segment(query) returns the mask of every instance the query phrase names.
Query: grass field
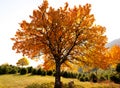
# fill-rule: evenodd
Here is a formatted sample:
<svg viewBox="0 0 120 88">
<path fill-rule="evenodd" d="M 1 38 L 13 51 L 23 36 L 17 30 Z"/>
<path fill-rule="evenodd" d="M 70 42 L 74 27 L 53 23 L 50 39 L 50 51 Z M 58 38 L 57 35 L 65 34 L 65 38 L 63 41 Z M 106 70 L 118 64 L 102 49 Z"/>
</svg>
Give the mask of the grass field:
<svg viewBox="0 0 120 88">
<path fill-rule="evenodd" d="M 0 88 L 24 88 L 29 85 L 33 83 L 40 83 L 38 84 L 47 83 L 54 82 L 54 77 L 50 76 L 38 76 L 24 75 L 20 75 L 16 74 L 14 75 L 0 75 Z M 71 80 L 73 80 L 75 84 L 76 85 L 80 85 L 81 87 L 82 88 L 120 88 L 120 85 L 112 83 L 107 82 L 105 83 L 98 83 L 84 82 L 80 82 L 80 81 L 76 79 L 72 79 L 66 78 L 68 79 L 64 78 L 61 78 L 63 83 L 67 83 Z"/>
</svg>

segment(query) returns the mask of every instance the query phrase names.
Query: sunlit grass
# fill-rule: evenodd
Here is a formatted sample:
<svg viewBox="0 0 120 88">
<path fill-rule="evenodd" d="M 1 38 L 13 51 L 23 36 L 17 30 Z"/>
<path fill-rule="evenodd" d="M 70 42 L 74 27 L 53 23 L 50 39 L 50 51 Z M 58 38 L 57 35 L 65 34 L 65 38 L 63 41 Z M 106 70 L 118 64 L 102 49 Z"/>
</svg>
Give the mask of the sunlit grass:
<svg viewBox="0 0 120 88">
<path fill-rule="evenodd" d="M 37 76 L 25 75 L 21 75 L 15 74 L 17 75 L 0 75 L 0 88 L 24 88 L 29 85 L 35 83 L 41 84 L 44 83 L 49 83 L 54 82 L 54 77 L 50 76 Z M 65 79 L 67 78 L 62 78 L 62 82 L 65 83 L 67 83 L 71 80 L 73 80 L 76 86 L 77 85 L 81 86 L 81 88 L 83 87 L 84 88 L 120 88 L 120 86 L 118 84 L 108 83 L 98 83 L 84 82 L 80 82 L 80 81 L 76 79 L 71 79 L 69 78 Z"/>
</svg>

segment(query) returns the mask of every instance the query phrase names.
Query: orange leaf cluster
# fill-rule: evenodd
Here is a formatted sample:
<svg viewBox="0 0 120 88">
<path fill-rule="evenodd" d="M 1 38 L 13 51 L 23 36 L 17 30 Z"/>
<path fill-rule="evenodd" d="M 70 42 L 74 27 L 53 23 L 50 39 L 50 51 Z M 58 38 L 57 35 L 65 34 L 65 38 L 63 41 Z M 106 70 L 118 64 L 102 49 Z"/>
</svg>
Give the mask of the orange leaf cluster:
<svg viewBox="0 0 120 88">
<path fill-rule="evenodd" d="M 108 62 L 110 65 L 114 65 L 120 63 L 120 46 L 116 45 L 115 45 L 110 48 L 108 50 L 106 54 L 106 57 L 109 58 Z"/>
</svg>

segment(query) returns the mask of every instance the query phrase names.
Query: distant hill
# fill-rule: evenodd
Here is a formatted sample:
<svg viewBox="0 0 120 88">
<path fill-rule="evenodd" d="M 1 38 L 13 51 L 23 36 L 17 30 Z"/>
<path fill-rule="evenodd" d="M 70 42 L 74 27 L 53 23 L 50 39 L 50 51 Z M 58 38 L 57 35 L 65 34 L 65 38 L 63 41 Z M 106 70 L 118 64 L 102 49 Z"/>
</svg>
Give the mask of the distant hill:
<svg viewBox="0 0 120 88">
<path fill-rule="evenodd" d="M 116 39 L 111 42 L 107 43 L 106 46 L 107 47 L 112 47 L 114 45 L 119 45 L 120 47 L 120 38 L 118 39 Z"/>
</svg>

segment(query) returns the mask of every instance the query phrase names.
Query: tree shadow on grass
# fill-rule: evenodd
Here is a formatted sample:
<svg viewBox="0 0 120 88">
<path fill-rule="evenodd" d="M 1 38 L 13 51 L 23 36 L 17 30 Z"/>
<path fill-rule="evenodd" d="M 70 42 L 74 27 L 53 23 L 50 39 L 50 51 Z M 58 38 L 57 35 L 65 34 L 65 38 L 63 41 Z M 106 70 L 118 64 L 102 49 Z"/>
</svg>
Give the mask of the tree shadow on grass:
<svg viewBox="0 0 120 88">
<path fill-rule="evenodd" d="M 41 84 L 35 83 L 31 84 L 24 88 L 54 88 L 54 83 L 52 82 L 50 83 L 45 83 Z M 68 84 L 63 84 L 62 88 L 70 88 Z M 82 86 L 78 85 L 74 85 L 74 87 L 72 88 L 85 88 Z"/>
</svg>

